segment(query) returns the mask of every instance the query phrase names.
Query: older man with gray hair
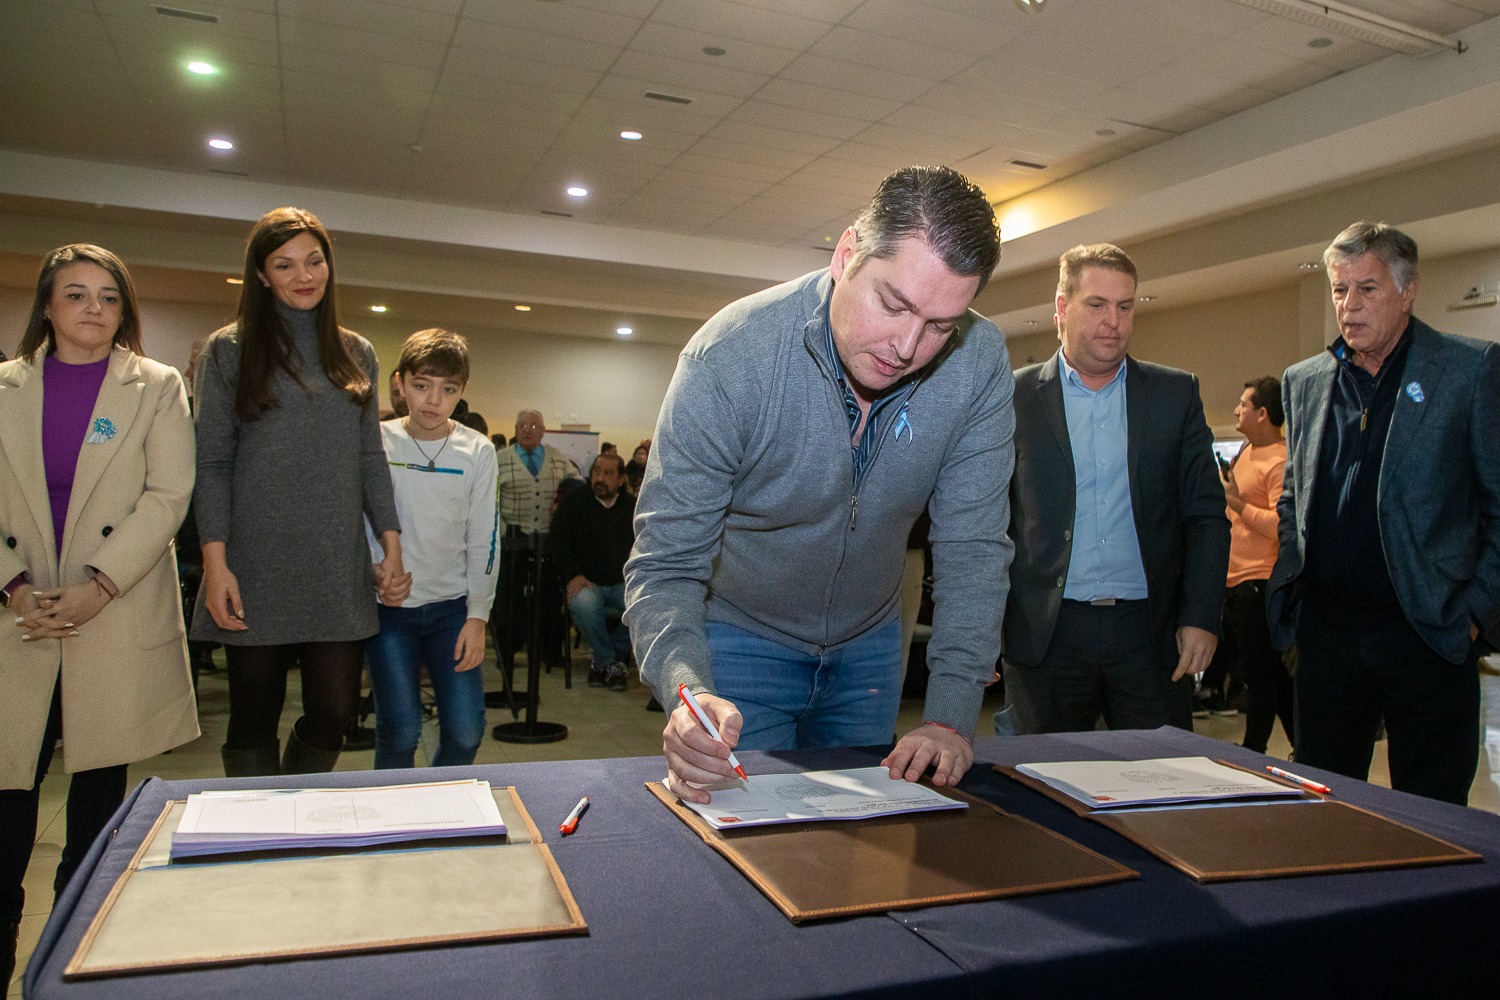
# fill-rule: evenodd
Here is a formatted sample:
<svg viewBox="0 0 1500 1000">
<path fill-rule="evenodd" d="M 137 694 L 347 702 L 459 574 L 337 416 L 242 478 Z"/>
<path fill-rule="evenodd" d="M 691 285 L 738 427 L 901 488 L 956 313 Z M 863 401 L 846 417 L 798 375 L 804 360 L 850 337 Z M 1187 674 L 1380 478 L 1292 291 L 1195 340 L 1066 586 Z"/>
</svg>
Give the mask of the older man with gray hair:
<svg viewBox="0 0 1500 1000">
<path fill-rule="evenodd" d="M 1358 222 L 1344 230 L 1324 253 L 1340 335 L 1324 353 L 1288 368 L 1283 383 L 1288 453 L 1279 511 L 1279 555 L 1268 586 L 1268 617 L 1277 646 L 1297 645 L 1295 757 L 1301 763 L 1362 779 L 1367 776 L 1377 729 L 1383 717 L 1388 735 L 1391 784 L 1398 789 L 1464 805 L 1476 771 L 1479 733 L 1478 655 L 1500 637 L 1500 436 L 1494 429 L 1500 406 L 1500 345 L 1439 333 L 1411 315 L 1418 288 L 1418 249 L 1411 237 L 1384 223 Z"/>
<path fill-rule="evenodd" d="M 511 664 L 515 652 L 525 643 L 530 610 L 526 592 L 532 571 L 531 562 L 543 553 L 559 486 L 567 479 L 580 477 L 575 465 L 561 452 L 542 443 L 546 426 L 541 412 L 525 408 L 517 414 L 512 446 L 497 450 L 497 508 L 502 536 L 502 562 L 492 620 L 498 655 L 504 664 Z M 550 602 L 542 607 L 542 627 L 548 635 L 557 631 L 557 611 Z M 550 593 L 561 589 L 550 575 L 537 580 Z"/>
<path fill-rule="evenodd" d="M 683 798 L 707 803 L 710 793 L 696 786 L 732 776 L 728 750 L 883 744 L 893 736 L 901 690 L 899 591 L 908 531 L 924 508 L 931 514 L 935 608 L 924 724 L 904 736 L 884 762 L 892 776 L 916 780 L 930 765 L 935 785 L 957 783 L 973 761 L 970 744 L 984 687 L 993 678 L 1011 547 L 1005 535 L 1011 451 L 1013 382 L 1003 339 L 993 325 L 969 308 L 998 261 L 998 232 L 992 208 L 979 187 L 946 167 L 911 167 L 887 176 L 864 212 L 840 237 L 829 267 L 730 304 L 696 333 L 682 353 L 663 406 L 636 509 L 637 543 L 626 572 L 628 622 L 644 677 L 662 699 L 675 701 L 679 683 L 696 694 L 724 739 L 715 741 L 684 707 L 671 714 L 664 736 L 670 783 Z"/>
</svg>

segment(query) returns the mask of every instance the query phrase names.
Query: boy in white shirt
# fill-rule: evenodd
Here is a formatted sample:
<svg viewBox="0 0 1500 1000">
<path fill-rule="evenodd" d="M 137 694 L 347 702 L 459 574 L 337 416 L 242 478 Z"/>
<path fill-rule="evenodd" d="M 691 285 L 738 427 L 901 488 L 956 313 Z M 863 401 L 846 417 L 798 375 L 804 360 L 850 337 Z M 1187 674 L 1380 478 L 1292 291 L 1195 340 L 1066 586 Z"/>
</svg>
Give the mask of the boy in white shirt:
<svg viewBox="0 0 1500 1000">
<path fill-rule="evenodd" d="M 409 413 L 380 424 L 401 526 L 403 560 L 412 580 L 410 596 L 398 607 L 378 606 L 380 632 L 365 645 L 376 708 L 375 769 L 412 768 L 421 731 L 420 673 L 424 665 L 431 677 L 438 710 L 439 746 L 431 761 L 432 766 L 471 765 L 485 733 L 485 711 L 482 672 L 487 622 L 494 596 L 499 549 L 496 522 L 496 452 L 488 438 L 450 419 L 470 376 L 467 345 L 463 337 L 437 328 L 414 333 L 403 345 L 396 371 Z"/>
</svg>

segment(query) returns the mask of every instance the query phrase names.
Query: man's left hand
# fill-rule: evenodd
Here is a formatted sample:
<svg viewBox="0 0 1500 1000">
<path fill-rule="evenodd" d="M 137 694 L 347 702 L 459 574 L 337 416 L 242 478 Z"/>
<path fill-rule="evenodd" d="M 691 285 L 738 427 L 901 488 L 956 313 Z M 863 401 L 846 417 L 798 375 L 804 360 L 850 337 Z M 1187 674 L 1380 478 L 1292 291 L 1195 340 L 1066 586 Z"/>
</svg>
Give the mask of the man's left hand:
<svg viewBox="0 0 1500 1000">
<path fill-rule="evenodd" d="M 933 767 L 932 785 L 936 786 L 955 785 L 959 782 L 973 763 L 973 750 L 970 741 L 953 730 L 924 723 L 901 738 L 888 756 L 881 762 L 881 766 L 887 767 L 891 778 L 913 782 L 918 781 L 929 766 Z"/>
<path fill-rule="evenodd" d="M 1178 665 L 1171 680 L 1176 681 L 1187 675 L 1200 673 L 1206 670 L 1212 660 L 1218 640 L 1214 633 L 1193 626 L 1183 625 L 1177 629 L 1176 640 L 1179 657 Z"/>
</svg>

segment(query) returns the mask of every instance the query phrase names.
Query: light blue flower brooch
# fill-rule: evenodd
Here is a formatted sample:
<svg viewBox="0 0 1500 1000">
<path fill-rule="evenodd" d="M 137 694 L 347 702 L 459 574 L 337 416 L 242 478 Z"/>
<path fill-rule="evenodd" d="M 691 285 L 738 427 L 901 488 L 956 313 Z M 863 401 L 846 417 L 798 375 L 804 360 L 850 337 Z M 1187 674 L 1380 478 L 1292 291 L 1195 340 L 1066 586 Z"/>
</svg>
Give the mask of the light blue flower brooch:
<svg viewBox="0 0 1500 1000">
<path fill-rule="evenodd" d="M 85 439 L 85 444 L 96 444 L 105 443 L 116 436 L 117 430 L 112 421 L 106 417 L 96 417 L 93 422 L 91 431 Z"/>
</svg>

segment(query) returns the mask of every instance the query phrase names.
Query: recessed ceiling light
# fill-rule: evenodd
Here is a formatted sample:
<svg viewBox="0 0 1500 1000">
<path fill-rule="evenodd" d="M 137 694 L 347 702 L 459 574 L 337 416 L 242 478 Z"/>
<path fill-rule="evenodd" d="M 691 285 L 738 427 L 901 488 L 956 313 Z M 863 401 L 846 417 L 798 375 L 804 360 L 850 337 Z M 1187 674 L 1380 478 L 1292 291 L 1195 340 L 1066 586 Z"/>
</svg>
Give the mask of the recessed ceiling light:
<svg viewBox="0 0 1500 1000">
<path fill-rule="evenodd" d="M 1157 296 L 1151 295 L 1139 295 L 1137 301 L 1141 302 L 1152 302 L 1157 300 Z"/>
<path fill-rule="evenodd" d="M 191 72 L 198 75 L 212 75 L 218 72 L 217 67 L 210 63 L 200 60 L 196 60 L 188 63 L 186 68 Z"/>
<path fill-rule="evenodd" d="M 383 313 L 387 312 L 388 306 L 378 304 L 370 306 L 370 310 L 375 313 Z"/>
<path fill-rule="evenodd" d="M 1322 270 L 1323 266 L 1320 262 L 1312 261 L 1299 264 L 1299 269 L 1307 271 Z"/>
<path fill-rule="evenodd" d="M 629 326 L 621 326 L 616 329 L 616 334 L 623 337 L 626 336 L 631 336 L 634 332 L 633 328 Z"/>
<path fill-rule="evenodd" d="M 530 305 L 518 304 L 514 306 L 514 310 L 521 312 L 527 312 L 532 311 L 532 307 Z"/>
<path fill-rule="evenodd" d="M 575 185 L 567 188 L 566 192 L 570 197 L 579 198 L 586 197 L 589 193 L 588 189 L 584 187 Z"/>
<path fill-rule="evenodd" d="M 643 133 L 635 130 L 624 130 L 619 133 L 620 138 L 629 141 L 640 141 L 643 137 Z"/>
<path fill-rule="evenodd" d="M 1039 325 L 1039 321 L 1034 319 L 1028 319 L 1023 321 L 1023 325 L 1028 326 L 1035 326 Z"/>
<path fill-rule="evenodd" d="M 214 149 L 224 151 L 232 150 L 235 147 L 233 142 L 224 138 L 212 138 L 208 140 L 208 145 Z"/>
<path fill-rule="evenodd" d="M 1333 39 L 1326 37 L 1317 37 L 1307 43 L 1309 48 L 1320 49 L 1331 47 L 1334 43 Z"/>
<path fill-rule="evenodd" d="M 230 277 L 226 279 L 226 283 L 233 285 L 243 285 L 244 282 L 242 278 L 238 277 Z"/>
</svg>

